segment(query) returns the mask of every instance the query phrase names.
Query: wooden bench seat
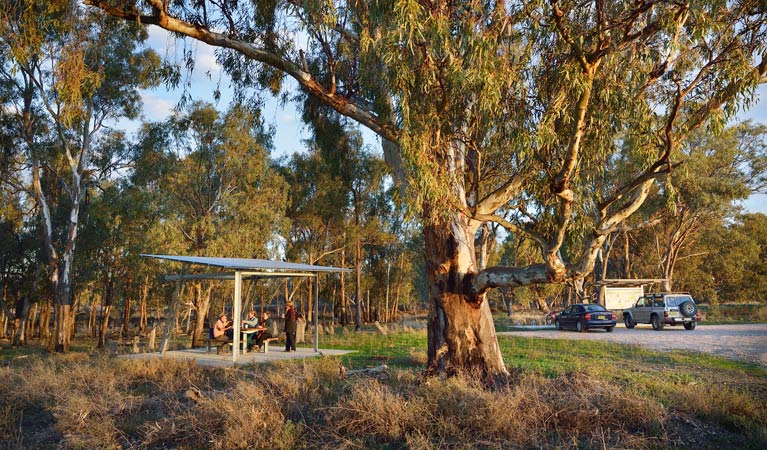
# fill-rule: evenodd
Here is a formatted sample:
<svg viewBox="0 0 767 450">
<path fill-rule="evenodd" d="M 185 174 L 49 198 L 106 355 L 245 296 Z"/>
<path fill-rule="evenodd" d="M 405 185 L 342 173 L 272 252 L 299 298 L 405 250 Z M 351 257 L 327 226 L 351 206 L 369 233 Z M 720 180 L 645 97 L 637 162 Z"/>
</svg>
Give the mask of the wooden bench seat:
<svg viewBox="0 0 767 450">
<path fill-rule="evenodd" d="M 263 341 L 261 347 L 261 351 L 264 353 L 268 353 L 269 349 L 269 345 L 272 341 L 276 341 L 279 339 L 274 337 L 272 338 L 268 338 Z"/>
<path fill-rule="evenodd" d="M 208 337 L 201 338 L 202 342 L 206 344 L 207 352 L 210 353 L 213 346 L 218 347 L 227 345 L 232 346 L 234 341 L 230 339 L 225 341 L 222 340 L 218 340 Z M 271 342 L 280 340 L 278 338 L 272 337 L 273 338 L 268 338 L 263 341 L 259 349 L 262 353 L 269 353 L 269 346 Z"/>
<path fill-rule="evenodd" d="M 233 340 L 230 339 L 225 341 L 221 340 L 217 340 L 209 337 L 206 337 L 201 339 L 206 345 L 207 352 L 210 353 L 213 346 L 217 347 L 229 345 L 229 346 L 233 345 Z"/>
</svg>

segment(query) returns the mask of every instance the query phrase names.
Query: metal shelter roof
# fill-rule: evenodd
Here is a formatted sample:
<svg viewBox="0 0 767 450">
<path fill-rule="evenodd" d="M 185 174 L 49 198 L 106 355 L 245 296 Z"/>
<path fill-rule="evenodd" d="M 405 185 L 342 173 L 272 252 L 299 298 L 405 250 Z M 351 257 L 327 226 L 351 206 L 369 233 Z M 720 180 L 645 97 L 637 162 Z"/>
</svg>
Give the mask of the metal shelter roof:
<svg viewBox="0 0 767 450">
<path fill-rule="evenodd" d="M 171 305 L 171 316 L 175 317 L 175 307 L 183 285 L 184 280 L 195 279 L 207 279 L 230 280 L 234 281 L 233 316 L 233 331 L 232 362 L 236 363 L 239 358 L 239 349 L 241 338 L 242 281 L 246 278 L 277 277 L 305 277 L 314 278 L 317 286 L 314 290 L 314 350 L 318 353 L 318 316 L 317 312 L 319 308 L 319 273 L 350 272 L 350 269 L 328 266 L 322 266 L 258 259 L 209 257 L 166 255 L 141 254 L 139 256 L 179 262 L 184 266 L 188 264 L 202 265 L 224 269 L 232 271 L 228 273 L 198 274 L 185 274 L 183 266 L 180 275 L 167 276 L 166 280 L 176 281 L 176 288 Z M 168 342 L 172 332 L 171 322 L 170 318 L 166 323 L 161 352 L 165 356 Z"/>
<path fill-rule="evenodd" d="M 167 255 L 142 254 L 139 256 L 175 261 L 183 263 L 203 265 L 238 271 L 259 272 L 274 272 L 276 276 L 283 272 L 298 272 L 309 273 L 332 272 L 350 272 L 351 269 L 342 268 L 330 266 L 322 266 L 260 259 L 238 258 L 208 257 Z"/>
</svg>

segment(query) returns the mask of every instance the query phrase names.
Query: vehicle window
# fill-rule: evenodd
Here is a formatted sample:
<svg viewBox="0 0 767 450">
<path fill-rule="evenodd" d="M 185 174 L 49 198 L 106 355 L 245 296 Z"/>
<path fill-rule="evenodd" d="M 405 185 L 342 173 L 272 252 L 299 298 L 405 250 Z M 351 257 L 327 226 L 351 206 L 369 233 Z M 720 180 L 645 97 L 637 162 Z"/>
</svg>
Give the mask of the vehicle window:
<svg viewBox="0 0 767 450">
<path fill-rule="evenodd" d="M 686 295 L 683 295 L 679 296 L 668 296 L 667 299 L 667 305 L 675 307 L 686 301 L 688 301 L 692 300 L 690 296 Z"/>
<path fill-rule="evenodd" d="M 664 301 L 663 297 L 659 297 L 661 298 L 656 298 L 654 301 L 654 306 L 657 307 L 664 307 Z"/>
<path fill-rule="evenodd" d="M 591 312 L 601 311 L 605 311 L 605 308 L 600 305 L 596 304 L 588 304 L 590 305 L 586 305 L 586 311 Z"/>
<path fill-rule="evenodd" d="M 562 311 L 561 315 L 569 315 L 572 309 L 572 306 L 570 306 L 565 309 L 565 310 Z"/>
<path fill-rule="evenodd" d="M 636 306 L 637 307 L 644 307 L 645 301 L 645 299 L 643 298 L 641 298 L 637 301 Z"/>
<path fill-rule="evenodd" d="M 574 312 L 576 313 L 580 313 L 584 312 L 584 307 L 580 305 L 574 307 Z"/>
</svg>

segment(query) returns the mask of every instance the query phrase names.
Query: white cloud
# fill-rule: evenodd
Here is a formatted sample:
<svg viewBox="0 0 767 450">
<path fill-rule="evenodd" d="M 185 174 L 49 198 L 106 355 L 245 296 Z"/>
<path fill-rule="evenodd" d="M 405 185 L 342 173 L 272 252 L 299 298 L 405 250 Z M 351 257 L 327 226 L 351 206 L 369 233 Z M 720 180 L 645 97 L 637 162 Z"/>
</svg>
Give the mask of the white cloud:
<svg viewBox="0 0 767 450">
<path fill-rule="evenodd" d="M 144 102 L 143 114 L 148 121 L 160 121 L 165 119 L 172 114 L 172 110 L 175 106 L 176 102 L 167 98 L 164 98 L 155 94 L 151 91 L 144 91 L 142 94 L 143 104 Z"/>
</svg>

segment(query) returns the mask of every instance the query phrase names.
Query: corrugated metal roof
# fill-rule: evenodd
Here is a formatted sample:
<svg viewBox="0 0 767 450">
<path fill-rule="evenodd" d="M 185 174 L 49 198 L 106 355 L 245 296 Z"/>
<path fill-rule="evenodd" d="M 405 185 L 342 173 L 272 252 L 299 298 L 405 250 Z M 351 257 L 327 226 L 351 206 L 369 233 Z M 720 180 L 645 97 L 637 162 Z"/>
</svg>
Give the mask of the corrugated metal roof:
<svg viewBox="0 0 767 450">
<path fill-rule="evenodd" d="M 204 265 L 239 271 L 283 271 L 316 272 L 350 272 L 351 269 L 329 266 L 322 266 L 269 260 L 259 259 L 237 258 L 207 257 L 166 255 L 142 254 L 140 256 L 180 262 L 184 263 Z"/>
</svg>

